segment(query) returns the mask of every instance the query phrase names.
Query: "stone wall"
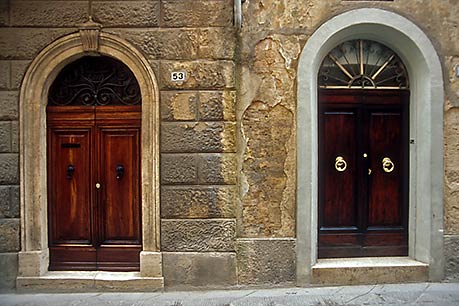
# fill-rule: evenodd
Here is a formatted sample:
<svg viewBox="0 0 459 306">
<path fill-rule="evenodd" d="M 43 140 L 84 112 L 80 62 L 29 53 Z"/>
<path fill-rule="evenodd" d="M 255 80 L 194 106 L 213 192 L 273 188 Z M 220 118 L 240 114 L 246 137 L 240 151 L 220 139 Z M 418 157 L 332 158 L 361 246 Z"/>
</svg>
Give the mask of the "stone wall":
<svg viewBox="0 0 459 306">
<path fill-rule="evenodd" d="M 459 64 L 459 27 L 457 21 L 459 6 L 457 0 L 432 1 L 428 0 L 363 1 L 353 0 L 246 0 L 243 5 L 243 27 L 239 33 L 233 28 L 233 0 L 55 1 L 11 1 L 0 1 L 0 287 L 13 287 L 17 258 L 16 253 L 20 248 L 18 109 L 18 93 L 25 70 L 38 52 L 58 37 L 77 31 L 78 25 L 86 21 L 90 11 L 95 21 L 103 24 L 103 31 L 120 36 L 136 46 L 150 62 L 159 82 L 161 121 L 160 141 L 161 159 L 161 247 L 164 254 L 164 271 L 166 286 L 208 286 L 219 287 L 235 285 L 287 284 L 295 281 L 296 191 L 296 166 L 301 157 L 296 155 L 296 137 L 297 69 L 300 53 L 309 36 L 324 22 L 338 14 L 358 7 L 376 7 L 393 11 L 408 18 L 425 31 L 435 45 L 443 66 L 445 82 L 445 247 L 447 279 L 459 280 L 459 196 L 459 79 L 454 73 L 454 67 Z M 188 77 L 184 83 L 171 82 L 170 73 L 175 70 L 185 70 Z M 219 269 L 219 273 L 208 272 Z"/>
</svg>

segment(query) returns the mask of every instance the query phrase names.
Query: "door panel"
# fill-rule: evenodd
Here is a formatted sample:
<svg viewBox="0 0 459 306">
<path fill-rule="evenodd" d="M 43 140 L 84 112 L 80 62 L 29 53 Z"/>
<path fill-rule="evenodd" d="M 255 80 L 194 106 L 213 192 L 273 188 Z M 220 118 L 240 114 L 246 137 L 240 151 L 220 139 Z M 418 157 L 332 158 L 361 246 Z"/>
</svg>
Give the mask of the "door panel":
<svg viewBox="0 0 459 306">
<path fill-rule="evenodd" d="M 369 126 L 370 134 L 369 138 L 372 175 L 370 176 L 369 197 L 369 207 L 368 226 L 401 226 L 402 217 L 401 177 L 402 170 L 400 166 L 402 160 L 401 155 L 401 116 L 400 112 L 372 112 L 370 115 L 370 122 Z M 384 163 L 384 159 L 389 159 Z"/>
<path fill-rule="evenodd" d="M 93 268 L 95 259 L 95 243 L 93 237 L 93 229 L 91 223 L 93 209 L 91 187 L 91 158 L 90 154 L 92 145 L 91 141 L 93 132 L 92 128 L 84 129 L 71 129 L 49 128 L 48 133 L 49 144 L 48 165 L 48 180 L 49 224 L 50 228 L 49 235 L 49 242 L 51 253 L 51 269 L 66 269 L 70 268 L 79 269 Z"/>
<path fill-rule="evenodd" d="M 319 239 L 318 258 L 374 256 L 400 256 L 407 255 L 408 177 L 408 153 L 407 149 L 408 135 L 408 95 L 403 91 L 353 91 L 321 90 L 319 94 Z M 338 171 L 335 166 L 337 156 L 342 156 L 348 164 L 344 171 Z"/>
<path fill-rule="evenodd" d="M 129 244 L 140 244 L 139 207 L 138 208 L 139 197 L 139 163 L 138 159 L 139 133 L 137 129 L 126 130 L 112 129 L 102 129 L 100 134 L 101 136 L 101 181 L 105 183 L 102 187 L 101 214 L 104 221 L 104 229 L 102 233 L 101 242 L 105 244 L 114 244 L 118 243 Z"/>
<path fill-rule="evenodd" d="M 322 227 L 356 227 L 356 182 L 355 178 L 357 169 L 357 165 L 355 160 L 356 134 L 356 115 L 355 111 L 349 110 L 347 111 L 337 112 L 329 111 L 324 113 L 324 132 L 326 136 L 324 147 L 325 164 L 323 164 L 323 170 L 325 174 L 324 186 L 327 191 L 324 198 Z"/>
</svg>

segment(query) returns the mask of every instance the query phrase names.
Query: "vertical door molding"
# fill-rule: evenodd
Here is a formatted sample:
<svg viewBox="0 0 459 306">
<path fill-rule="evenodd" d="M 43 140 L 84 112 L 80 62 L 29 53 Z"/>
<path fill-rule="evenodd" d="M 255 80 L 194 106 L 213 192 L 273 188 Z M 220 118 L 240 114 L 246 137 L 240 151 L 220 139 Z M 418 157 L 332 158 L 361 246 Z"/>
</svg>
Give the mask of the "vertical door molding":
<svg viewBox="0 0 459 306">
<path fill-rule="evenodd" d="M 435 49 L 425 33 L 411 21 L 395 13 L 379 9 L 363 8 L 346 12 L 327 21 L 318 28 L 305 44 L 300 58 L 298 71 L 297 144 L 298 155 L 297 176 L 297 280 L 299 284 L 309 283 L 312 279 L 312 266 L 317 262 L 318 184 L 318 87 L 317 81 L 319 68 L 324 57 L 338 44 L 350 39 L 367 39 L 380 42 L 388 46 L 398 54 L 407 67 L 411 85 L 410 108 L 410 138 L 415 142 L 409 146 L 410 169 L 409 196 L 409 257 L 429 265 L 429 281 L 442 280 L 444 271 L 443 242 L 443 109 L 444 99 L 443 76 L 439 59 Z"/>
<path fill-rule="evenodd" d="M 49 88 L 59 72 L 67 64 L 85 55 L 83 44 L 79 32 L 58 39 L 40 52 L 30 65 L 25 75 L 21 88 L 19 100 L 20 126 L 21 242 L 21 251 L 19 255 L 19 268 L 18 285 L 20 277 L 41 277 L 47 272 L 49 263 L 47 225 L 47 198 L 46 119 L 46 109 Z M 141 197 L 143 250 L 140 256 L 142 277 L 162 277 L 162 263 L 160 249 L 159 194 L 159 90 L 153 70 L 144 56 L 128 42 L 118 37 L 102 32 L 99 36 L 98 53 L 115 58 L 124 63 L 132 71 L 140 86 L 142 101 L 141 146 Z"/>
</svg>

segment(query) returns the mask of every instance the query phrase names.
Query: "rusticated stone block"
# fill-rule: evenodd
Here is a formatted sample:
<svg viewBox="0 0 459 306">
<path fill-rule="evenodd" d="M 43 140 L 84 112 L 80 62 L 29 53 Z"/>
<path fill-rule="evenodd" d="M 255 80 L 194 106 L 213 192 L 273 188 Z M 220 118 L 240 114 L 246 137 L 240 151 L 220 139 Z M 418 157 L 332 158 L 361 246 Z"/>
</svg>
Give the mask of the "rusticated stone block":
<svg viewBox="0 0 459 306">
<path fill-rule="evenodd" d="M 249 285 L 252 284 L 283 284 L 295 281 L 296 262 L 295 261 L 295 239 L 267 239 L 238 239 L 236 245 L 236 250 L 238 262 L 238 272 L 239 284 Z"/>
<path fill-rule="evenodd" d="M 0 124 L 0 153 L 11 152 L 11 122 L 9 121 L 1 121 Z"/>
<path fill-rule="evenodd" d="M 0 218 L 19 218 L 19 186 L 0 186 Z"/>
<path fill-rule="evenodd" d="M 69 28 L 50 29 L 48 28 L 0 28 L 0 59 L 31 59 L 35 57 L 38 52 L 57 38 L 75 31 L 75 29 Z"/>
<path fill-rule="evenodd" d="M 0 289 L 14 289 L 15 287 L 17 273 L 18 265 L 18 258 L 17 253 L 0 253 Z"/>
<path fill-rule="evenodd" d="M 235 91 L 228 91 L 204 91 L 200 92 L 199 106 L 199 110 L 200 120 L 219 121 L 235 121 L 236 95 Z"/>
<path fill-rule="evenodd" d="M 14 91 L 0 91 L 0 120 L 13 120 L 18 118 L 18 93 Z"/>
<path fill-rule="evenodd" d="M 447 280 L 456 282 L 459 281 L 459 235 L 445 235 L 444 240 L 444 249 L 445 263 L 446 261 L 445 268 L 445 275 Z"/>
<path fill-rule="evenodd" d="M 0 26 L 5 26 L 9 25 L 9 7 L 10 1 L 0 1 Z"/>
<path fill-rule="evenodd" d="M 229 28 L 211 28 L 201 29 L 200 34 L 200 39 L 199 53 L 198 51 L 199 58 L 222 59 L 233 59 L 234 57 L 236 45 L 236 32 L 234 26 Z"/>
<path fill-rule="evenodd" d="M 221 252 L 234 251 L 234 243 L 236 227 L 236 221 L 231 219 L 203 220 L 166 220 L 161 220 L 161 246 L 163 251 L 178 252 Z"/>
<path fill-rule="evenodd" d="M 236 184 L 236 158 L 235 154 L 203 154 L 205 155 L 200 155 L 199 160 L 198 175 L 200 184 Z"/>
<path fill-rule="evenodd" d="M 20 219 L 0 219 L 0 252 L 15 252 L 20 250 Z"/>
<path fill-rule="evenodd" d="M 15 184 L 19 183 L 19 158 L 18 154 L 0 154 L 0 184 Z"/>
<path fill-rule="evenodd" d="M 161 116 L 162 120 L 167 121 L 192 121 L 197 120 L 197 109 L 198 93 L 196 92 L 165 91 L 161 91 Z"/>
<path fill-rule="evenodd" d="M 11 152 L 19 152 L 19 128 L 18 121 L 12 121 L 11 124 Z"/>
<path fill-rule="evenodd" d="M 163 12 L 162 16 L 162 26 L 169 27 L 204 27 L 213 26 L 222 27 L 226 26 L 228 27 L 232 26 L 233 10 L 233 2 L 228 0 L 220 1 L 198 0 L 193 0 L 189 1 L 162 1 L 162 8 Z"/>
<path fill-rule="evenodd" d="M 161 128 L 161 148 L 162 152 L 177 152 L 181 153 L 190 152 L 235 152 L 235 124 L 226 122 L 205 122 L 183 123 L 179 123 L 163 122 Z"/>
<path fill-rule="evenodd" d="M 21 84 L 23 78 L 27 68 L 30 63 L 30 61 L 11 61 L 11 89 L 16 89 L 20 88 Z"/>
<path fill-rule="evenodd" d="M 163 253 L 163 270 L 165 281 L 165 285 L 169 287 L 195 287 L 218 288 L 225 288 L 237 285 L 236 268 L 236 257 L 234 253 Z"/>
<path fill-rule="evenodd" d="M 86 1 L 10 1 L 11 26 L 46 26 L 50 27 L 71 26 L 79 25 L 87 20 L 88 4 Z"/>
<path fill-rule="evenodd" d="M 158 26 L 158 18 L 160 12 L 159 1 L 93 1 L 92 4 L 94 20 L 101 23 L 105 26 L 119 26 L 124 27 L 128 26 L 151 27 Z"/>
<path fill-rule="evenodd" d="M 161 184 L 193 184 L 197 183 L 197 156 L 188 154 L 187 155 L 177 154 L 162 154 L 161 159 Z"/>
<path fill-rule="evenodd" d="M 165 59 L 176 59 L 189 60 L 197 58 L 199 46 L 199 29 L 168 29 L 151 28 L 147 29 L 107 29 L 107 32 L 120 36 L 126 39 L 146 54 L 154 58 Z"/>
<path fill-rule="evenodd" d="M 235 212 L 236 186 L 179 186 L 181 187 L 164 186 L 161 190 L 161 217 L 166 219 L 195 218 L 235 218 Z"/>
<path fill-rule="evenodd" d="M 9 61 L 0 61 L 0 87 L 1 89 L 5 89 L 10 88 L 10 76 L 11 72 L 10 65 L 11 65 Z"/>
<path fill-rule="evenodd" d="M 222 61 L 205 61 L 183 62 L 162 61 L 160 67 L 160 86 L 163 88 L 178 89 L 214 89 L 234 88 L 234 63 L 231 61 Z M 186 71 L 187 75 L 187 79 L 184 83 L 171 81 L 170 76 L 172 71 Z"/>
</svg>

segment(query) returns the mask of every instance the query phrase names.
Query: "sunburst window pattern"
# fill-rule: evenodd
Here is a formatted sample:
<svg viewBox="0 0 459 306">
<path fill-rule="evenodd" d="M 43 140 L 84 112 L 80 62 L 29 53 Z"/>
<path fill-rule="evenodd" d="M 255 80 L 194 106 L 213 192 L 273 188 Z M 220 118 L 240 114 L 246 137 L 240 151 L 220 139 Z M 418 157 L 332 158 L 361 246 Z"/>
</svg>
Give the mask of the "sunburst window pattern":
<svg viewBox="0 0 459 306">
<path fill-rule="evenodd" d="M 351 40 L 343 43 L 334 48 L 324 59 L 319 71 L 319 84 L 320 88 L 340 88 L 363 89 L 405 89 L 409 88 L 409 83 L 406 69 L 401 60 L 391 49 L 377 42 L 368 40 Z"/>
</svg>

